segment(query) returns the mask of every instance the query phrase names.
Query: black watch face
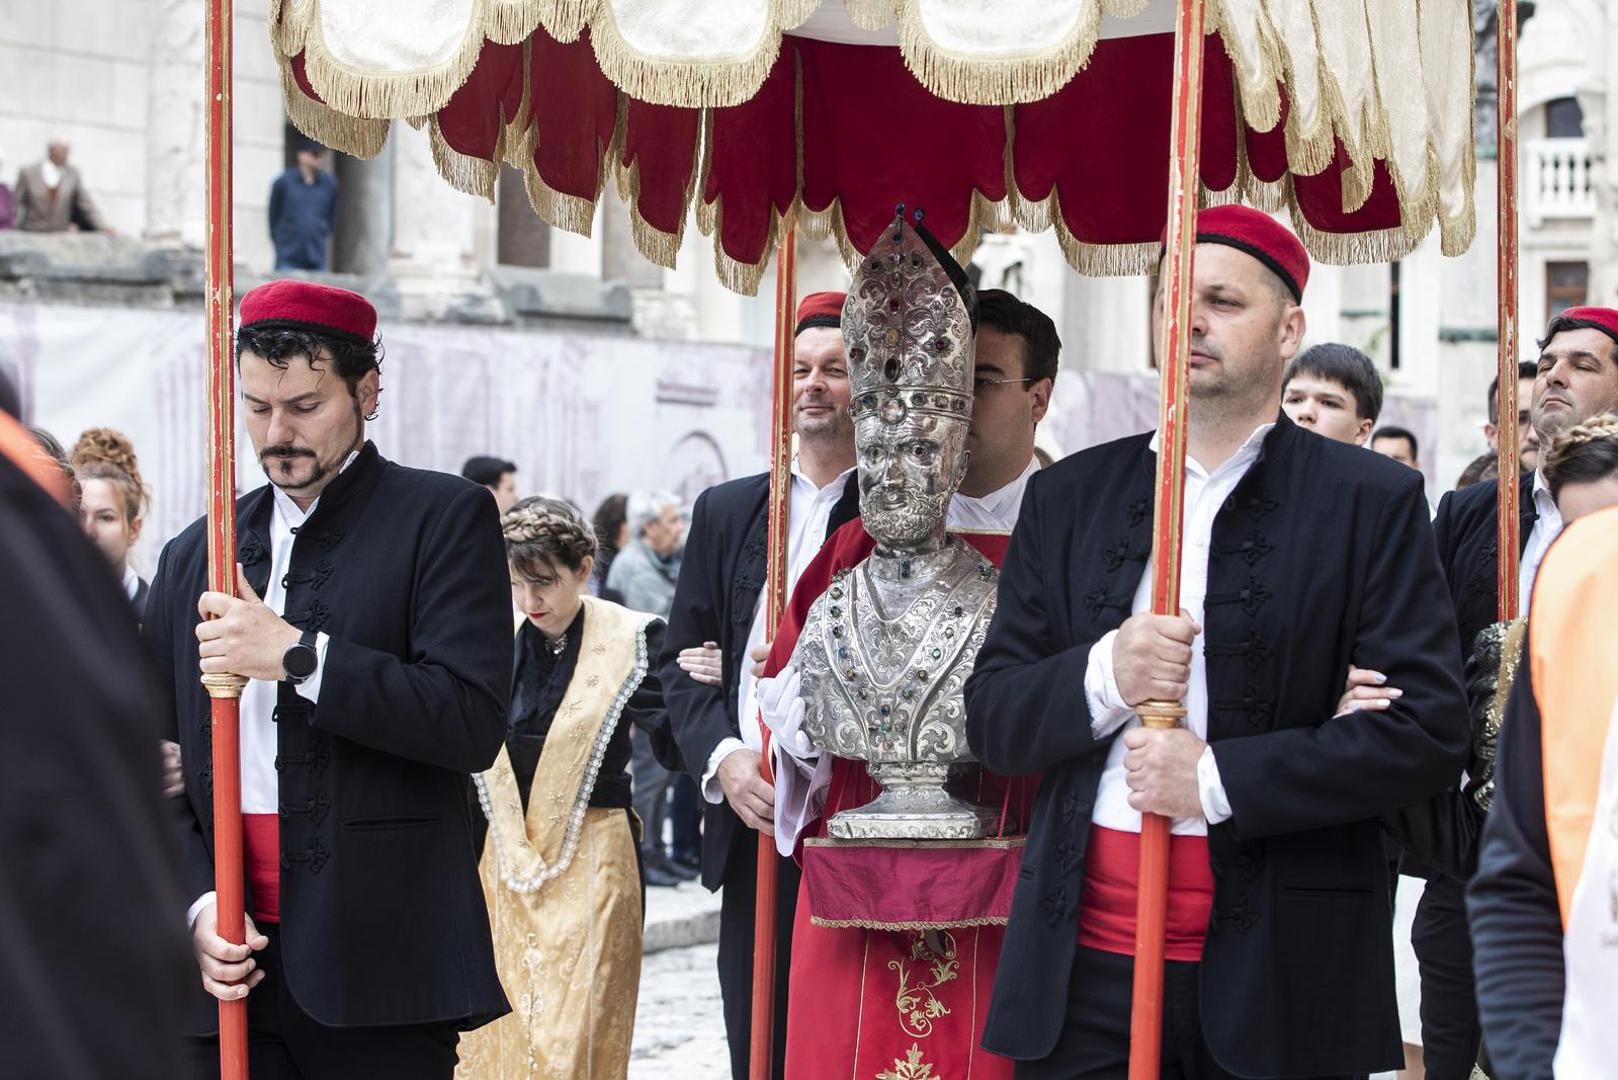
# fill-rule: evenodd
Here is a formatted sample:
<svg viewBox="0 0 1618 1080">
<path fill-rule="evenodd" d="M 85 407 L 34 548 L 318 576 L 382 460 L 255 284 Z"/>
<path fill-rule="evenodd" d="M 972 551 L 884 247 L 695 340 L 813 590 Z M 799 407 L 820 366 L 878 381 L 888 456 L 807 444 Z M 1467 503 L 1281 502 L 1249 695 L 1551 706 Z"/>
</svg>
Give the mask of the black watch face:
<svg viewBox="0 0 1618 1080">
<path fill-rule="evenodd" d="M 315 670 L 317 658 L 315 650 L 306 645 L 300 644 L 288 650 L 284 656 L 283 667 L 289 677 L 300 680 L 308 678 Z"/>
</svg>

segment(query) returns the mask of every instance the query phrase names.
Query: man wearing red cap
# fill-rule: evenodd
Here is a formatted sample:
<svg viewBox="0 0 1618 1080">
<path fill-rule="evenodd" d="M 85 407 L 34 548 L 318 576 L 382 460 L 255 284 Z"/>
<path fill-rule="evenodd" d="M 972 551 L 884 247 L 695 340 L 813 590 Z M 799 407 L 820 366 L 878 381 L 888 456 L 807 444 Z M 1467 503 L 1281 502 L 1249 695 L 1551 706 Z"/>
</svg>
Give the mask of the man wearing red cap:
<svg viewBox="0 0 1618 1080">
<path fill-rule="evenodd" d="M 748 1067 L 758 832 L 771 833 L 774 791 L 762 777 L 753 666 L 767 637 L 765 585 L 768 521 L 769 475 L 759 474 L 719 484 L 700 495 L 694 505 L 662 657 L 666 698 L 676 737 L 708 804 L 704 812 L 702 881 L 711 891 L 723 886 L 718 966 L 733 1076 L 746 1078 Z M 787 578 L 789 589 L 827 537 L 858 512 L 849 382 L 840 324 L 844 293 L 822 292 L 806 296 L 799 305 L 794 348 L 794 423 L 798 439 L 792 470 Z M 776 1072 L 784 1050 L 787 959 L 799 880 L 795 863 L 782 859 L 778 896 L 779 958 L 777 964 Z M 717 649 L 717 666 L 707 659 Z"/>
<path fill-rule="evenodd" d="M 1450 791 L 1423 806 L 1425 827 L 1416 830 L 1411 852 L 1432 865 L 1416 869 L 1430 878 L 1416 912 L 1413 941 L 1422 974 L 1423 1042 L 1426 1069 L 1433 1080 L 1466 1080 L 1478 1056 L 1481 1033 L 1472 968 L 1472 945 L 1464 903 L 1465 882 L 1476 867 L 1483 812 L 1473 794 L 1492 776 L 1489 762 L 1479 760 L 1467 766 L 1468 791 Z M 1552 318 L 1542 340 L 1530 407 L 1531 424 L 1541 446 L 1594 416 L 1618 410 L 1618 310 L 1575 306 Z M 1498 619 L 1497 535 L 1498 485 L 1491 480 L 1449 493 L 1441 500 L 1434 524 L 1440 556 L 1457 613 L 1459 644 L 1464 657 L 1494 655 L 1479 643 L 1479 633 Z M 1526 615 L 1540 563 L 1563 528 L 1563 520 L 1542 470 L 1534 470 L 1520 478 L 1518 616 Z"/>
<path fill-rule="evenodd" d="M 234 595 L 207 591 L 207 521 L 197 521 L 164 549 L 149 597 L 144 633 L 158 659 L 185 768 L 182 830 L 199 985 L 190 1020 L 196 1076 L 218 1075 L 215 1000 L 248 999 L 252 1075 L 264 1078 L 446 1078 L 455 1071 L 457 1034 L 509 1011 L 494 969 L 489 927 L 473 853 L 466 776 L 491 765 L 504 737 L 511 659 L 508 579 L 494 505 L 481 488 L 457 477 L 409 469 L 384 460 L 364 435 L 381 393 L 375 310 L 361 295 L 323 285 L 281 280 L 251 291 L 242 301 L 236 356 L 247 430 L 270 482 L 236 501 L 238 578 Z M 214 900 L 210 708 L 200 675 L 227 672 L 250 678 L 241 700 L 241 789 L 249 919 L 245 946 L 219 937 Z"/>
<path fill-rule="evenodd" d="M 1018 1077 L 1121 1077 L 1128 1055 L 1141 812 L 1173 818 L 1162 1074 L 1197 1078 L 1334 1076 L 1391 1069 L 1399 1064 L 1388 879 L 1378 816 L 1445 788 L 1465 761 L 1468 735 L 1452 611 L 1435 554 L 1420 478 L 1409 470 L 1299 428 L 1280 409 L 1281 374 L 1305 333 L 1300 303 L 1310 264 L 1299 240 L 1267 215 L 1230 205 L 1200 215 L 1192 290 L 1190 379 L 1180 616 L 1150 615 L 1156 434 L 1129 437 L 1080 453 L 1032 476 L 1001 575 L 998 609 L 966 691 L 969 742 L 986 768 L 1005 775 L 1041 774 L 983 1046 L 1018 1060 Z M 1333 716 L 1350 663 L 1384 672 L 1405 691 L 1386 711 Z M 1133 709 L 1152 699 L 1185 703 L 1185 725 L 1169 731 L 1142 729 Z"/>
</svg>

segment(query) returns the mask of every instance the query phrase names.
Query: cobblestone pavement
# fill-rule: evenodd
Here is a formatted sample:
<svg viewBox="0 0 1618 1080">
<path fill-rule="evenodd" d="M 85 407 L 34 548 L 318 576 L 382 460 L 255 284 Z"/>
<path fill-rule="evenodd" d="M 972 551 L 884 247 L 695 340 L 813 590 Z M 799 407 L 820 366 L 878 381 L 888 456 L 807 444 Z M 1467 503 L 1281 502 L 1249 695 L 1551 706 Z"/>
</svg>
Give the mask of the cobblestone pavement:
<svg viewBox="0 0 1618 1080">
<path fill-rule="evenodd" d="M 728 1055 L 716 969 L 717 945 L 709 944 L 660 951 L 644 957 L 629 1080 L 729 1080 Z"/>
</svg>

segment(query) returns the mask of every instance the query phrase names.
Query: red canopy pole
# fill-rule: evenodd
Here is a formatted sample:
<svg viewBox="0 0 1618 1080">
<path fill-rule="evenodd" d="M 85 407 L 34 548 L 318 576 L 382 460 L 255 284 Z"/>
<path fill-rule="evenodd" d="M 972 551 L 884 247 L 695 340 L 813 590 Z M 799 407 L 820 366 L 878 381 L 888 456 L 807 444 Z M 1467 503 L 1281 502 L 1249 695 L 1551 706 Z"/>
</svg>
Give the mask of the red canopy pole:
<svg viewBox="0 0 1618 1080">
<path fill-rule="evenodd" d="M 208 335 L 207 364 L 207 465 L 210 502 L 208 520 L 208 579 L 210 590 L 235 594 L 233 291 L 232 194 L 232 0 L 207 0 L 206 27 L 207 71 L 207 234 L 205 294 Z M 239 758 L 239 700 L 247 679 L 231 674 L 204 674 L 201 679 L 211 698 L 212 774 L 217 931 L 222 938 L 237 943 L 245 942 L 243 862 Z M 243 999 L 219 1003 L 221 1080 L 247 1080 L 247 1001 Z"/>
<path fill-rule="evenodd" d="M 768 633 L 772 636 L 787 604 L 787 565 L 790 513 L 794 343 L 794 318 L 796 306 L 795 229 L 788 227 L 778 251 L 775 326 L 772 428 L 766 592 Z M 750 1038 L 750 1080 L 771 1080 L 774 1038 L 773 1025 L 775 1005 L 778 861 L 774 838 L 760 834 L 758 840 L 753 981 Z M 762 768 L 766 781 L 773 781 L 766 730 Z"/>
<path fill-rule="evenodd" d="M 1496 407 L 1498 469 L 1497 529 L 1498 533 L 1498 619 L 1505 622 L 1516 618 L 1519 610 L 1519 503 L 1518 346 L 1518 165 L 1516 109 L 1517 37 L 1516 3 L 1501 3 L 1497 17 L 1497 65 L 1498 305 L 1498 389 Z"/>
<path fill-rule="evenodd" d="M 1199 182 L 1204 0 L 1181 0 L 1175 34 L 1175 62 L 1165 265 L 1162 269 L 1165 298 L 1161 346 L 1160 446 L 1157 458 L 1152 575 L 1153 612 L 1160 615 L 1178 614 L 1183 511 L 1190 306 Z M 1169 863 L 1170 819 L 1146 813 L 1142 820 L 1134 977 L 1131 1020 L 1130 1080 L 1155 1080 L 1159 1076 Z M 1184 721 L 1185 709 L 1181 702 L 1147 701 L 1135 709 L 1147 728 L 1172 728 Z"/>
</svg>

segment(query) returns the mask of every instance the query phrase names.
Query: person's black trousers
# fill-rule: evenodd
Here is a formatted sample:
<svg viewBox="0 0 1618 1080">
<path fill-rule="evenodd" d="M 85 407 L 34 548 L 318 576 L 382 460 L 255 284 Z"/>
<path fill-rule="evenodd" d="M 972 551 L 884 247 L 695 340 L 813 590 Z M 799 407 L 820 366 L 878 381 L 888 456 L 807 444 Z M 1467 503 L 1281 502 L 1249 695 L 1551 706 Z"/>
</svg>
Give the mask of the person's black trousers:
<svg viewBox="0 0 1618 1080">
<path fill-rule="evenodd" d="M 689 774 L 681 773 L 673 777 L 670 800 L 670 820 L 672 833 L 671 854 L 676 860 L 687 860 L 695 864 L 700 862 L 702 841 L 701 828 L 703 802 L 696 782 Z"/>
<path fill-rule="evenodd" d="M 665 856 L 664 826 L 668 818 L 668 796 L 674 775 L 657 760 L 648 735 L 637 726 L 631 730 L 631 767 L 634 810 L 640 818 L 644 830 L 641 841 L 642 850 L 647 855 Z"/>
<path fill-rule="evenodd" d="M 1421 1022 L 1426 1080 L 1468 1080 L 1478 1059 L 1481 1033 L 1472 962 L 1472 948 L 1464 901 L 1465 883 L 1447 875 L 1434 873 L 1418 904 L 1412 931 L 1412 943 L 1418 962 L 1421 987 Z"/>
<path fill-rule="evenodd" d="M 319 1024 L 301 1009 L 287 990 L 280 967 L 279 928 L 273 924 L 259 927 L 269 940 L 268 947 L 254 955 L 266 976 L 248 996 L 249 1070 L 252 1080 L 451 1080 L 457 1063 L 458 1027 L 454 1022 L 403 1026 L 334 1028 Z M 216 1080 L 220 1075 L 218 1037 L 187 1039 L 188 1075 L 197 1080 Z"/>
<path fill-rule="evenodd" d="M 718 970 L 733 1080 L 748 1080 L 749 1075 L 758 845 L 758 834 L 738 823 L 723 879 L 720 935 L 718 947 Z M 780 865 L 777 896 L 775 1019 L 773 1029 L 773 1079 L 784 1078 L 788 981 L 791 959 L 791 941 L 801 873 L 795 861 L 777 856 Z"/>
<path fill-rule="evenodd" d="M 1127 1080 L 1128 1070 L 1133 969 L 1132 957 L 1081 947 L 1076 950 L 1068 990 L 1063 1031 L 1051 1055 L 1039 1061 L 1018 1061 L 1015 1068 L 1016 1080 Z M 1164 998 L 1160 1076 L 1164 1080 L 1237 1080 L 1218 1065 L 1206 1048 L 1200 1024 L 1199 964 L 1170 961 L 1165 964 Z"/>
</svg>

